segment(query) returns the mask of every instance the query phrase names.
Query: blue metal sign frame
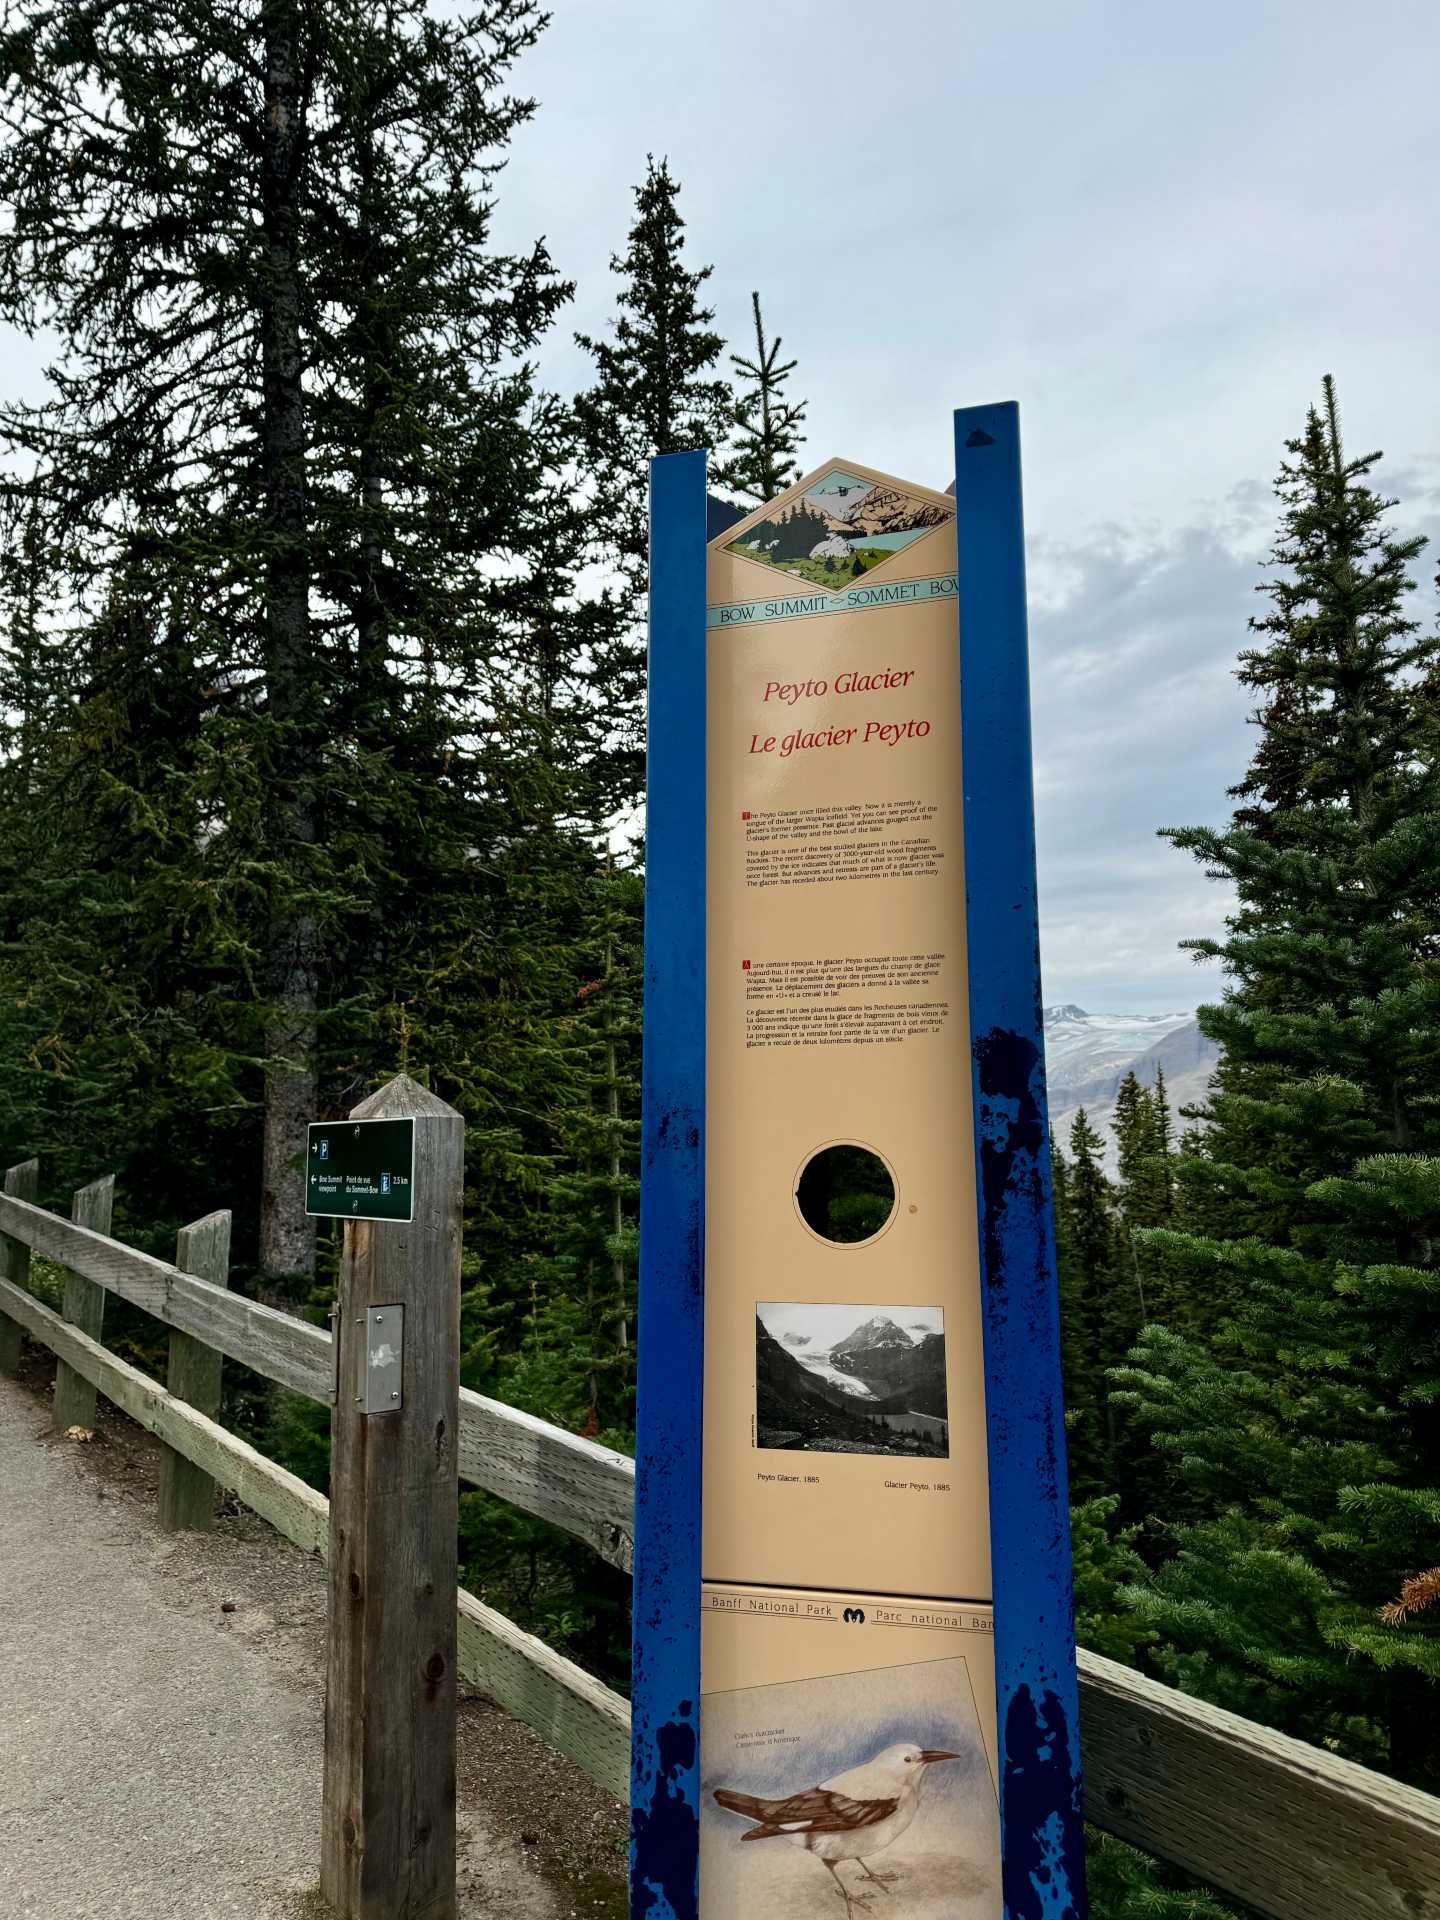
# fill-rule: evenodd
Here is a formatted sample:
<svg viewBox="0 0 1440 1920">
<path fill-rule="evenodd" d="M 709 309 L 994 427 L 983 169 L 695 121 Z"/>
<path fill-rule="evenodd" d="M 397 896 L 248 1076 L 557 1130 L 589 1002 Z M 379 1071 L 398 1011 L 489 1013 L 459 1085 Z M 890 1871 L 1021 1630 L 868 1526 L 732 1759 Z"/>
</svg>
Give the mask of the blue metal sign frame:
<svg viewBox="0 0 1440 1920">
<path fill-rule="evenodd" d="M 957 567 L 967 940 L 975 1153 L 985 1356 L 1005 1920 L 1083 1920 L 1086 1909 L 1070 1542 L 1039 961 L 1019 417 L 1013 402 L 955 412 Z"/>
<path fill-rule="evenodd" d="M 643 1012 L 641 1230 L 638 1330 L 637 1479 L 632 1671 L 631 1913 L 635 1920 L 698 1920 L 701 1454 L 706 976 L 706 455 L 695 451 L 656 458 L 651 471 L 645 965 Z"/>
<path fill-rule="evenodd" d="M 958 585 L 967 931 L 980 1267 L 983 1296 L 1005 1920 L 1085 1920 L 1085 1894 L 1068 1515 L 1039 973 L 1018 409 L 1010 402 L 955 413 Z M 647 881 L 633 1698 L 631 1920 L 698 1920 L 701 1450 L 704 1240 L 706 717 L 706 461 L 698 451 L 652 462 Z"/>
</svg>

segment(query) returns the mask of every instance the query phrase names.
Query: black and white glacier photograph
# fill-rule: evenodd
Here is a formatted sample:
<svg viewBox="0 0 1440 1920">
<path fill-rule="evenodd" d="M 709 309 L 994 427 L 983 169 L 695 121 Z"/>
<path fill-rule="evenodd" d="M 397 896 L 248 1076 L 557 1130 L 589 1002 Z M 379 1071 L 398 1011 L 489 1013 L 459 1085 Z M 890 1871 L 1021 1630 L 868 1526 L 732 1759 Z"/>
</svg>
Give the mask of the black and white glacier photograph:
<svg viewBox="0 0 1440 1920">
<path fill-rule="evenodd" d="M 909 1457 L 948 1457 L 948 1421 L 943 1310 L 937 1306 L 893 1306 L 760 1302 L 756 1320 L 756 1445 L 768 1449 L 860 1453 Z"/>
</svg>

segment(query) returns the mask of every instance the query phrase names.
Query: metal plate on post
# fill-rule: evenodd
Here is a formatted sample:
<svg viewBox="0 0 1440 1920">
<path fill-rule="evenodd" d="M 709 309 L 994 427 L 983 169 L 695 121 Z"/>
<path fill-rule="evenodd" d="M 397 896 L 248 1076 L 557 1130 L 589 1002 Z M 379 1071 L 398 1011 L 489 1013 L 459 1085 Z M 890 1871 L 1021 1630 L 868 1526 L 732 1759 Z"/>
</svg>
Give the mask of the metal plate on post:
<svg viewBox="0 0 1440 1920">
<path fill-rule="evenodd" d="M 361 1388 L 358 1398 L 363 1412 L 373 1414 L 397 1411 L 402 1407 L 402 1387 L 404 1308 L 400 1304 L 367 1308 L 365 1319 L 365 1342 Z"/>
</svg>

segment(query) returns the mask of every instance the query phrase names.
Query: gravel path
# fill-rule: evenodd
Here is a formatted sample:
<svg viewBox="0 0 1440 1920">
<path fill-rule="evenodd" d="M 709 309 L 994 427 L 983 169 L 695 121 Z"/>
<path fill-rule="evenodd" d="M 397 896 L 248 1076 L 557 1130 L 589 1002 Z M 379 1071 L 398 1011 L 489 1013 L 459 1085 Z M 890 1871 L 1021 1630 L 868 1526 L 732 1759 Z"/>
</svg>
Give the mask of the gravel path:
<svg viewBox="0 0 1440 1920">
<path fill-rule="evenodd" d="M 211 1535 L 162 1535 L 154 1523 L 157 1445 L 124 1417 L 103 1406 L 92 1442 L 64 1441 L 50 1432 L 45 1360 L 31 1355 L 24 1384 L 0 1380 L 0 1911 L 29 1920 L 322 1920 L 318 1883 L 325 1587 L 323 1569 L 247 1512 L 224 1515 Z M 519 1723 L 479 1696 L 462 1699 L 458 1736 L 461 1920 L 618 1920 L 623 1913 L 623 1811 Z"/>
</svg>

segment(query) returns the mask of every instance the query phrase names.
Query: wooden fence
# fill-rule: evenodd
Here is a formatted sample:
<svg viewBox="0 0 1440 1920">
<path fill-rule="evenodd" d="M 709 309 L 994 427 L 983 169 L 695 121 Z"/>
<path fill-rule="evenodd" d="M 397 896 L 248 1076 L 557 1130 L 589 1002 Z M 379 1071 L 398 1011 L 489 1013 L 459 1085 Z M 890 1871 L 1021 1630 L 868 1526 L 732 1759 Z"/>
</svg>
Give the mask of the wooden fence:
<svg viewBox="0 0 1440 1920">
<path fill-rule="evenodd" d="M 1093 1824 L 1185 1869 L 1272 1920 L 1440 1920 L 1440 1801 L 1315 1748 L 1200 1702 L 1084 1650 L 1079 1656 L 1086 1816 Z M 328 1543 L 327 1499 L 196 1407 L 195 1347 L 222 1354 L 315 1401 L 329 1401 L 333 1377 L 331 1336 L 308 1323 L 226 1291 L 220 1280 L 185 1271 L 186 1250 L 215 1241 L 219 1216 L 184 1231 L 176 1265 L 141 1253 L 84 1222 L 108 1216 L 108 1182 L 81 1190 L 72 1221 L 35 1205 L 37 1164 L 28 1162 L 5 1175 L 0 1201 L 0 1372 L 13 1370 L 21 1330 L 57 1354 L 73 1411 L 73 1384 L 86 1383 L 160 1438 L 175 1458 L 232 1492 L 298 1546 L 323 1556 Z M 460 1476 L 584 1541 L 612 1566 L 630 1569 L 633 1533 L 634 1461 L 479 1394 L 461 1390 Z M 618 1798 L 628 1793 L 629 1712 L 626 1700 L 463 1589 L 457 1593 L 460 1675 L 520 1717 Z M 172 1329 L 171 1391 L 106 1349 L 99 1337 L 107 1292 L 138 1306 Z M 66 1271 L 65 1312 L 55 1313 L 26 1289 L 31 1251 Z"/>
</svg>

